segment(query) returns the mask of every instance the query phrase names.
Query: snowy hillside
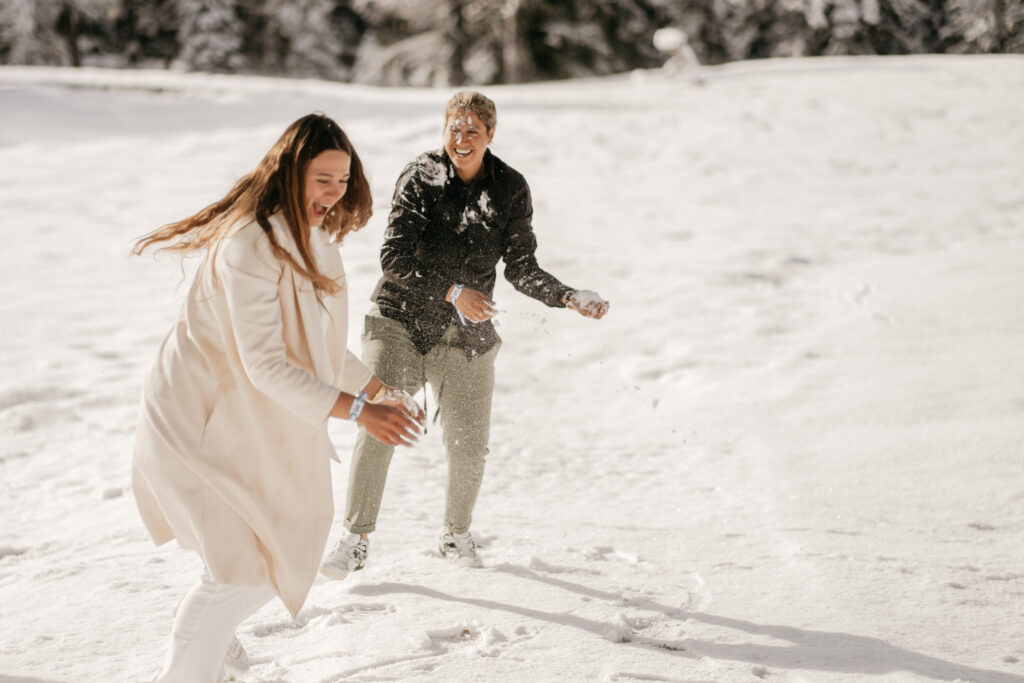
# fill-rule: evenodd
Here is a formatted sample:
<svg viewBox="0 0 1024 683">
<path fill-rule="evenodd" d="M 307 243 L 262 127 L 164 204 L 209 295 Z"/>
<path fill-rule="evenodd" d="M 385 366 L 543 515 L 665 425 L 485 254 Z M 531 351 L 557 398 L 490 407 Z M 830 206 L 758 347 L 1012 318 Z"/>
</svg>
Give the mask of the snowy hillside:
<svg viewBox="0 0 1024 683">
<path fill-rule="evenodd" d="M 319 579 L 295 621 L 275 600 L 239 630 L 253 665 L 234 679 L 250 683 L 363 681 L 520 682 L 535 681 L 1024 682 L 1024 56 L 809 59 L 738 64 L 706 69 L 704 85 L 652 71 L 605 79 L 486 89 L 500 108 L 494 151 L 531 181 L 541 264 L 571 285 L 597 290 L 612 303 L 606 319 L 593 321 L 525 299 L 499 279 L 501 352 L 488 468 L 474 522 L 486 569 L 452 569 L 437 555 L 445 466 L 439 428 L 395 458 L 367 568 L 343 583 Z M 153 548 L 135 510 L 128 477 L 140 381 L 187 288 L 176 259 L 127 256 L 135 237 L 205 206 L 253 166 L 289 122 L 314 109 L 342 122 L 372 174 L 376 216 L 343 244 L 356 334 L 379 271 L 377 255 L 395 177 L 408 159 L 440 143 L 441 111 L 450 91 L 370 88 L 316 82 L 148 72 L 0 68 L 0 272 L 0 683 L 149 681 L 159 669 L 175 605 L 201 568 L 196 558 L 172 546 Z M 343 462 L 334 468 L 335 501 L 343 503 L 354 430 L 339 421 L 330 430 Z"/>
</svg>

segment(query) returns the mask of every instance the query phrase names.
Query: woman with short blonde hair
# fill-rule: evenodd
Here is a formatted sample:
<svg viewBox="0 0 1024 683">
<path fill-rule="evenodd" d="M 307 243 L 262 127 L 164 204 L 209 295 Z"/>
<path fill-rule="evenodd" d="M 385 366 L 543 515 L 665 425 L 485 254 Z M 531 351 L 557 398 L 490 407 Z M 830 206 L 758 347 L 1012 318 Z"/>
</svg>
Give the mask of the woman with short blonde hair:
<svg viewBox="0 0 1024 683">
<path fill-rule="evenodd" d="M 498 261 L 504 261 L 504 276 L 516 290 L 554 308 L 569 308 L 588 318 L 601 319 L 609 305 L 593 292 L 568 287 L 538 265 L 530 189 L 524 177 L 489 150 L 497 125 L 496 107 L 490 99 L 475 91 L 456 92 L 445 108 L 442 149 L 423 153 L 404 169 L 397 182 L 381 255 L 383 274 L 372 296 L 374 303 L 364 321 L 363 358 L 382 379 L 413 394 L 430 384 L 439 413 L 449 468 L 438 553 L 455 564 L 472 567 L 482 566 L 470 528 L 488 452 L 495 361 L 501 342 L 491 321 L 498 311 L 492 298 Z M 393 448 L 361 430 L 353 453 L 344 525 L 348 529 L 321 566 L 321 572 L 337 580 L 365 565 L 369 532 L 374 531 Z"/>
</svg>

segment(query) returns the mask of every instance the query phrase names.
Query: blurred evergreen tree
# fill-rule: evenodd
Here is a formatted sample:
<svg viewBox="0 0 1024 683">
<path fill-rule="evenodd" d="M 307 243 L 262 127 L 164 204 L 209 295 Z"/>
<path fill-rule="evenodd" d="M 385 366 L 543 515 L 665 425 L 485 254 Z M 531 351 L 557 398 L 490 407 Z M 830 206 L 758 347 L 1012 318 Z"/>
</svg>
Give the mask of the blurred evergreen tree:
<svg viewBox="0 0 1024 683">
<path fill-rule="evenodd" d="M 946 21 L 940 31 L 943 51 L 957 53 L 1024 52 L 1024 0 L 946 0 Z"/>
<path fill-rule="evenodd" d="M 230 73 L 239 71 L 244 65 L 245 61 L 242 55 L 242 26 L 234 0 L 179 0 L 178 7 L 179 26 L 177 34 L 180 47 L 176 61 L 188 69 L 197 71 Z"/>
<path fill-rule="evenodd" d="M 246 45 L 251 62 L 260 66 L 259 70 L 296 76 L 343 80 L 349 79 L 365 25 L 351 7 L 349 2 L 334 0 L 271 0 L 261 7 L 263 21 L 259 21 L 259 35 L 250 32 L 247 42 L 255 37 L 256 43 L 272 46 L 266 51 L 254 49 L 255 45 Z M 248 20 L 255 14 L 250 12 Z"/>
<path fill-rule="evenodd" d="M 520 16 L 517 23 L 522 33 L 533 76 L 541 78 L 562 78 L 615 73 L 635 68 L 648 68 L 661 65 L 665 58 L 652 45 L 653 32 L 667 19 L 660 3 L 647 2 L 643 0 L 609 0 L 599 3 L 582 0 L 522 0 L 519 8 Z"/>
<path fill-rule="evenodd" d="M 58 2 L 40 2 L 36 0 L 0 0 L 0 55 L 5 63 L 18 64 L 59 65 L 80 66 L 86 53 L 110 51 L 110 34 L 118 9 L 118 0 L 62 0 Z"/>
<path fill-rule="evenodd" d="M 1024 0 L 600 0 L 257 0 L 0 0 L 0 62 L 10 64 L 167 66 L 175 62 L 193 70 L 304 76 L 389 85 L 450 86 L 593 76 L 660 66 L 667 57 L 653 47 L 653 32 L 666 26 L 681 30 L 702 64 L 755 58 L 828 55 L 1011 52 L 1024 52 Z"/>
<path fill-rule="evenodd" d="M 0 0 L 0 53 L 5 63 L 31 65 L 58 65 L 64 63 L 64 52 L 60 37 L 56 30 L 58 10 L 56 5 L 49 3 L 39 3 L 32 0 Z"/>
<path fill-rule="evenodd" d="M 177 22 L 177 0 L 121 0 L 121 7 L 114 24 L 114 32 L 117 48 L 127 66 L 141 66 L 155 59 L 158 65 L 168 66 L 178 53 Z"/>
</svg>

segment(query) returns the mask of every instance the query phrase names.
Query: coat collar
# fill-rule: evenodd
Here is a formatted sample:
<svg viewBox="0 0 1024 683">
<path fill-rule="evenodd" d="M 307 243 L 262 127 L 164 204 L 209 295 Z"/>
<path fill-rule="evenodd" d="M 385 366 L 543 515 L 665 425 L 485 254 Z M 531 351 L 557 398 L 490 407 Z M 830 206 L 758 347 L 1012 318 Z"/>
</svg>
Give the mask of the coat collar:
<svg viewBox="0 0 1024 683">
<path fill-rule="evenodd" d="M 311 281 L 293 268 L 286 264 L 284 277 L 289 277 L 315 375 L 324 382 L 333 383 L 335 373 L 331 361 L 326 332 L 334 325 L 333 317 L 335 310 L 331 303 L 331 297 L 321 297 L 314 288 Z M 326 234 L 318 227 L 311 230 L 310 251 L 322 273 L 333 278 L 343 280 L 340 284 L 344 287 L 344 274 L 339 253 L 328 242 Z M 287 223 L 282 214 L 278 213 L 270 217 L 270 223 L 276 240 L 299 264 L 303 261 Z M 281 289 L 281 296 L 286 295 L 285 289 Z"/>
</svg>

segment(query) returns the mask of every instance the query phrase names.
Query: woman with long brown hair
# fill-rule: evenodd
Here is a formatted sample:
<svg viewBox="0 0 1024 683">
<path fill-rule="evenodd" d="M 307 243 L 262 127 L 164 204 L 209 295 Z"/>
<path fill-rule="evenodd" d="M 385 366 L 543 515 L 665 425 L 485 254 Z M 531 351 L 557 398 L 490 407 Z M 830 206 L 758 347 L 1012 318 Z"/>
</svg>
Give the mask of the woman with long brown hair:
<svg viewBox="0 0 1024 683">
<path fill-rule="evenodd" d="M 294 617 L 302 605 L 315 577 L 334 514 L 329 463 L 336 455 L 327 432 L 327 417 L 351 419 L 384 444 L 405 446 L 416 442 L 424 415 L 407 393 L 383 384 L 347 347 L 347 290 L 338 245 L 346 233 L 364 226 L 372 212 L 370 190 L 359 158 L 343 130 L 327 116 L 312 113 L 291 124 L 254 170 L 240 180 L 225 197 L 188 218 L 163 227 L 138 241 L 135 254 L 155 245 L 181 253 L 202 252 L 204 257 L 176 322 L 163 343 L 144 385 L 133 465 L 133 487 L 143 522 L 158 545 L 173 539 L 201 556 L 206 572 L 179 605 L 160 682 L 218 682 L 229 643 L 240 622 L 277 594 Z"/>
</svg>

